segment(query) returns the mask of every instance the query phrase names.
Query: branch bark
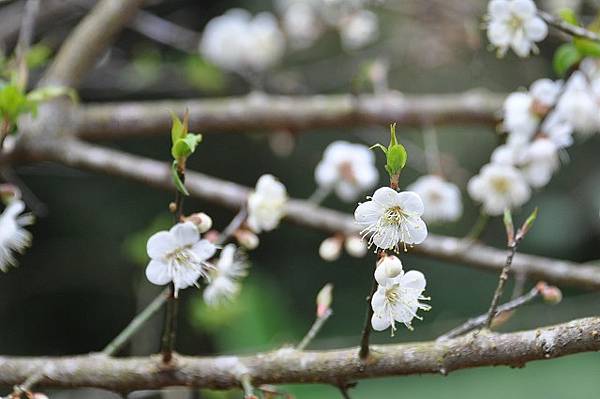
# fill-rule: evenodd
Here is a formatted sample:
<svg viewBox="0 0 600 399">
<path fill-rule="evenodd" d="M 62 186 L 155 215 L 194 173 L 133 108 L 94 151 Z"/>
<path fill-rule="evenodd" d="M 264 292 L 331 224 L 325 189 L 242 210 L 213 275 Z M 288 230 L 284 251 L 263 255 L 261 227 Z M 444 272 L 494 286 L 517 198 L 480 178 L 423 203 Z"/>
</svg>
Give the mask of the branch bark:
<svg viewBox="0 0 600 399">
<path fill-rule="evenodd" d="M 403 125 L 420 126 L 426 124 L 475 124 L 494 125 L 497 121 L 505 95 L 474 90 L 458 94 L 405 95 L 395 92 L 377 95 L 318 95 L 305 97 L 279 96 L 253 93 L 247 96 L 230 98 L 90 104 L 81 106 L 75 116 L 76 131 L 79 136 L 86 139 L 102 139 L 159 135 L 170 129 L 170 116 L 165 110 L 177 110 L 190 109 L 190 129 L 203 132 L 222 131 L 274 130 L 282 129 L 301 130 L 317 128 L 365 125 L 388 125 L 393 122 Z"/>
<path fill-rule="evenodd" d="M 41 140 L 26 142 L 26 151 L 33 160 L 54 161 L 70 166 L 131 179 L 158 188 L 170 190 L 174 189 L 168 164 L 68 138 L 57 138 L 52 140 Z M 511 273 L 522 273 L 532 280 L 543 280 L 559 286 L 575 286 L 588 289 L 600 290 L 600 267 L 518 253 L 513 260 Z M 468 265 L 495 273 L 501 272 L 507 257 L 505 251 L 481 244 L 468 242 L 457 238 L 430 234 L 424 242 L 414 248 L 412 252 L 433 258 Z M 300 225 L 331 233 L 356 234 L 360 229 L 352 217 L 341 212 L 317 206 L 302 200 L 290 199 L 287 204 L 286 219 Z M 216 203 L 231 209 L 238 210 L 245 205 L 250 188 L 188 170 L 186 177 L 186 186 L 192 196 Z"/>
<path fill-rule="evenodd" d="M 373 346 L 373 358 L 369 364 L 364 364 L 357 356 L 358 348 L 304 352 L 289 348 L 248 356 L 189 357 L 176 355 L 171 365 L 163 365 L 159 356 L 136 358 L 111 358 L 98 354 L 52 358 L 14 357 L 0 357 L 0 384 L 5 385 L 19 384 L 35 370 L 43 369 L 46 377 L 39 384 L 54 387 L 73 387 L 88 386 L 123 392 L 141 389 L 155 389 L 170 386 L 182 386 L 223 389 L 240 387 L 239 378 L 243 375 L 249 375 L 254 385 L 292 383 L 324 383 L 338 386 L 341 382 L 378 377 L 399 375 L 448 373 L 456 370 L 477 367 L 503 365 L 520 368 L 529 361 L 554 358 L 576 353 L 600 350 L 600 318 L 585 318 L 554 326 L 519 332 L 503 334 L 490 333 L 465 336 L 442 342 L 425 342 L 391 345 Z"/>
</svg>

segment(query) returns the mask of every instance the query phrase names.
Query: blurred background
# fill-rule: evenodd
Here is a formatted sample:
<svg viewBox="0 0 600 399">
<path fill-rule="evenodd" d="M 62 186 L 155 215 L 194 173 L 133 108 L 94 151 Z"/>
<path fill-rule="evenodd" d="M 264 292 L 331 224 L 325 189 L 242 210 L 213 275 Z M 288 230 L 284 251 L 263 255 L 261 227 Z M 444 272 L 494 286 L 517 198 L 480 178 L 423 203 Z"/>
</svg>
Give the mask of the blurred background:
<svg viewBox="0 0 600 399">
<path fill-rule="evenodd" d="M 28 188 L 41 215 L 33 228 L 34 245 L 19 261 L 21 266 L 0 277 L 0 353 L 7 355 L 67 355 L 101 350 L 161 289 L 145 280 L 145 242 L 153 232 L 169 226 L 171 218 L 166 208 L 173 194 L 112 177 L 94 175 L 49 163 L 16 165 L 5 172 Z M 499 61 L 490 49 L 481 26 L 487 2 L 478 0 L 388 0 L 367 5 L 378 17 L 378 35 L 362 48 L 346 48 L 335 29 L 328 29 L 308 48 L 287 48 L 282 63 L 261 77 L 261 87 L 268 93 L 296 94 L 373 92 L 364 70 L 375 61 L 389 66 L 389 88 L 407 93 L 452 93 L 480 87 L 504 94 L 525 87 L 538 78 L 554 77 L 551 66 L 552 53 L 562 40 L 553 36 L 541 43 L 539 56 L 520 60 L 511 53 Z M 276 231 L 261 235 L 261 245 L 249 254 L 252 266 L 237 302 L 215 310 L 206 307 L 199 290 L 189 289 L 182 292 L 176 351 L 192 355 L 256 352 L 298 342 L 313 322 L 315 294 L 327 281 L 334 284 L 333 316 L 310 346 L 315 349 L 357 346 L 371 277 L 371 260 L 343 256 L 334 263 L 323 262 L 317 251 L 326 234 L 284 223 Z M 235 7 L 278 14 L 279 6 L 270 1 L 216 1 L 173 0 L 148 2 L 143 11 L 184 28 L 177 36 L 180 49 L 151 39 L 143 29 L 161 31 L 162 27 L 151 20 L 126 28 L 84 81 L 79 92 L 83 102 L 212 97 L 249 94 L 256 82 L 219 69 L 200 56 L 197 45 L 207 21 Z M 387 142 L 387 127 L 357 126 L 353 128 L 292 132 L 204 133 L 204 140 L 188 168 L 252 187 L 260 175 L 271 172 L 281 180 L 293 198 L 307 198 L 316 188 L 312 171 L 327 144 L 337 139 L 366 143 Z M 362 381 L 351 393 L 353 398 L 397 397 L 426 398 L 533 398 L 593 397 L 599 390 L 600 355 L 594 353 L 529 364 L 524 369 L 492 368 L 459 371 L 446 376 L 412 376 Z M 599 259 L 600 141 L 597 135 L 568 148 L 569 159 L 547 186 L 514 215 L 517 220 L 525 218 L 536 206 L 541 209 L 536 224 L 519 251 L 581 262 L 594 262 Z M 385 332 L 373 334 L 373 343 L 384 343 L 429 340 L 487 309 L 498 276 L 455 264 L 427 259 L 409 254 L 402 256 L 405 267 L 421 270 L 426 276 L 433 309 L 414 323 L 415 331 L 401 329 L 393 339 Z M 441 126 L 437 128 L 440 150 L 453 159 L 463 172 L 448 176 L 463 188 L 464 216 L 458 223 L 430 227 L 431 232 L 462 237 L 477 220 L 478 209 L 464 192 L 466 180 L 479 170 L 501 138 L 492 127 Z M 36 24 L 36 45 L 30 59 L 34 83 L 74 25 L 94 1 L 43 1 L 41 11 L 50 15 Z M 564 301 L 555 307 L 537 302 L 520 309 L 500 330 L 526 329 L 597 314 L 600 298 L 596 293 L 564 288 Z M 103 143 L 110 146 L 168 162 L 170 134 L 164 136 Z M 14 46 L 22 1 L 0 2 L 0 38 L 7 52 Z M 157 315 L 122 354 L 146 355 L 158 351 L 163 315 Z M 185 205 L 186 211 L 207 211 L 219 230 L 228 223 L 234 213 L 206 202 L 190 198 Z M 294 397 L 314 399 L 340 396 L 332 386 L 281 386 Z M 399 126 L 399 139 L 408 146 L 409 158 L 418 160 L 423 148 L 422 130 Z M 52 391 L 51 398 L 111 398 L 114 394 L 99 390 Z M 505 244 L 502 221 L 493 219 L 481 239 L 500 248 Z M 426 172 L 422 163 L 412 161 L 401 177 L 401 186 L 407 185 Z M 191 393 L 197 398 L 236 398 L 242 393 L 203 390 Z M 600 5 L 593 1 L 567 1 L 584 15 L 594 15 Z M 323 205 L 351 213 L 355 207 L 330 196 Z M 555 0 L 540 4 L 551 10 L 561 2 Z M 152 393 L 135 393 L 130 397 L 159 397 Z M 383 157 L 377 157 L 384 185 Z"/>
</svg>

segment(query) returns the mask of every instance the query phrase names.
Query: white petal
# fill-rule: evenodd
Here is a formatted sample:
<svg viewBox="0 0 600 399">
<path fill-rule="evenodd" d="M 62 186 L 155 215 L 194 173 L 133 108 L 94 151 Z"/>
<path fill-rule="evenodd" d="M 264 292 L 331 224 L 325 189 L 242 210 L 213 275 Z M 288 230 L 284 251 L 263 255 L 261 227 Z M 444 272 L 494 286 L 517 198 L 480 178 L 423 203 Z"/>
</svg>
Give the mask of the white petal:
<svg viewBox="0 0 600 399">
<path fill-rule="evenodd" d="M 509 17 L 510 12 L 509 1 L 507 0 L 491 0 L 488 5 L 488 12 L 489 16 L 493 19 L 501 18 L 502 19 Z"/>
<path fill-rule="evenodd" d="M 398 193 L 390 187 L 382 187 L 377 189 L 373 195 L 373 201 L 385 207 L 398 205 Z"/>
<path fill-rule="evenodd" d="M 498 47 L 507 47 L 510 43 L 511 38 L 512 34 L 508 26 L 505 22 L 501 21 L 493 21 L 488 25 L 487 32 L 488 40 L 494 45 Z"/>
<path fill-rule="evenodd" d="M 338 185 L 336 186 L 335 191 L 337 196 L 342 200 L 346 202 L 352 202 L 358 197 L 360 193 L 359 188 L 355 185 L 346 181 L 340 181 Z"/>
<path fill-rule="evenodd" d="M 185 222 L 183 223 L 179 223 L 174 226 L 170 229 L 170 232 L 174 238 L 178 246 L 182 247 L 195 244 L 200 238 L 199 232 L 195 225 L 191 222 Z"/>
<path fill-rule="evenodd" d="M 151 260 L 148 265 L 145 272 L 147 278 L 152 284 L 159 285 L 165 285 L 171 281 L 171 277 L 168 271 L 169 270 L 168 265 L 162 262 L 155 260 Z"/>
<path fill-rule="evenodd" d="M 202 261 L 210 259 L 215 253 L 217 248 L 214 244 L 207 240 L 202 239 L 198 242 L 191 248 L 191 252 L 197 257 L 197 259 Z"/>
<path fill-rule="evenodd" d="M 379 285 L 377 290 L 373 295 L 373 296 L 371 300 L 371 305 L 373 309 L 376 313 L 383 309 L 385 305 L 386 301 L 385 296 L 385 292 L 386 288 L 384 286 L 380 285 Z"/>
<path fill-rule="evenodd" d="M 319 186 L 329 186 L 334 185 L 339 178 L 338 170 L 336 165 L 330 162 L 323 160 L 317 166 L 315 170 L 315 180 Z"/>
<path fill-rule="evenodd" d="M 376 223 L 383 213 L 384 211 L 383 207 L 379 204 L 374 201 L 368 201 L 359 205 L 356 209 L 354 215 L 356 222 L 366 227 L 367 227 Z"/>
<path fill-rule="evenodd" d="M 536 42 L 543 40 L 547 36 L 548 32 L 548 28 L 545 22 L 540 18 L 536 17 L 531 19 L 526 22 L 524 27 L 526 36 L 531 40 Z"/>
<path fill-rule="evenodd" d="M 401 286 L 414 289 L 422 292 L 425 288 L 426 284 L 426 280 L 424 275 L 419 271 L 414 270 L 410 270 L 403 275 L 399 279 Z"/>
<path fill-rule="evenodd" d="M 417 218 L 411 218 L 407 221 L 407 225 L 409 236 L 405 241 L 406 244 L 419 244 L 423 242 L 426 238 L 428 234 L 427 228 L 425 222 L 421 218 L 415 217 Z"/>
<path fill-rule="evenodd" d="M 422 201 L 419 195 L 414 192 L 409 191 L 399 192 L 397 196 L 398 198 L 398 204 L 402 209 L 404 211 L 412 215 L 419 216 L 423 214 L 424 210 L 424 206 Z"/>
<path fill-rule="evenodd" d="M 377 170 L 374 165 L 370 164 L 363 164 L 358 167 L 354 168 L 354 176 L 357 184 L 361 190 L 366 190 L 371 188 L 377 183 L 379 179 L 379 175 Z"/>
<path fill-rule="evenodd" d="M 391 323 L 391 321 L 389 317 L 383 314 L 374 313 L 371 320 L 371 324 L 374 330 L 377 331 L 382 331 L 390 327 Z"/>
<path fill-rule="evenodd" d="M 519 57 L 527 57 L 531 50 L 531 42 L 525 35 L 523 31 L 517 31 L 513 38 L 511 43 L 511 47 Z"/>
<path fill-rule="evenodd" d="M 381 227 L 372 237 L 372 242 L 378 247 L 382 249 L 394 249 L 398 243 L 400 239 L 400 234 L 399 227 L 393 225 Z"/>
<path fill-rule="evenodd" d="M 535 4 L 532 0 L 513 0 L 510 4 L 511 12 L 516 15 L 524 19 L 528 19 L 534 16 L 537 10 Z"/>
<path fill-rule="evenodd" d="M 155 259 L 159 259 L 174 251 L 178 246 L 173 236 L 170 232 L 165 231 L 161 231 L 156 233 L 150 237 L 147 243 L 147 253 L 150 258 Z"/>
</svg>

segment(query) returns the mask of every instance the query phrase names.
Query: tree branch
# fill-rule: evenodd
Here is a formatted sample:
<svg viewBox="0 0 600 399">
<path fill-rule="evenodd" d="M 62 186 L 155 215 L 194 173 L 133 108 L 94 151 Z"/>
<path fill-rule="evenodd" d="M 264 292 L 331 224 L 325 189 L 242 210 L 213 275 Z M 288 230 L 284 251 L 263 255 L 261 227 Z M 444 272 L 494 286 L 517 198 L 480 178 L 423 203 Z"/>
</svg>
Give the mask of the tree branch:
<svg viewBox="0 0 600 399">
<path fill-rule="evenodd" d="M 549 25 L 569 35 L 583 38 L 595 41 L 600 41 L 600 36 L 596 33 L 582 27 L 575 25 L 569 23 L 558 17 L 544 11 L 538 10 L 538 15 Z"/>
<path fill-rule="evenodd" d="M 490 333 L 466 336 L 442 342 L 426 342 L 391 345 L 373 346 L 374 359 L 366 366 L 357 356 L 358 347 L 353 348 L 315 352 L 303 352 L 289 348 L 248 356 L 190 357 L 175 355 L 172 365 L 166 366 L 161 363 L 160 356 L 116 359 L 97 354 L 56 358 L 0 357 L 0 385 L 18 384 L 35 370 L 43 369 L 46 376 L 40 383 L 45 386 L 62 387 L 89 386 L 124 392 L 140 389 L 155 389 L 170 386 L 182 386 L 223 389 L 240 387 L 239 379 L 243 375 L 250 375 L 253 385 L 291 383 L 324 383 L 339 386 L 340 382 L 385 376 L 446 373 L 457 370 L 476 367 L 502 365 L 521 367 L 529 361 L 554 358 L 576 353 L 600 350 L 600 318 L 585 318 L 554 326 L 527 331 L 502 334 Z"/>
<path fill-rule="evenodd" d="M 398 92 L 376 95 L 321 95 L 302 97 L 253 94 L 247 96 L 215 99 L 177 100 L 97 104 L 82 105 L 75 116 L 76 131 L 79 137 L 90 139 L 105 139 L 163 134 L 170 129 L 170 115 L 164 110 L 190 109 L 190 129 L 204 132 L 219 131 L 238 131 L 280 129 L 301 130 L 314 128 L 365 125 L 389 125 L 392 121 L 402 125 L 419 126 L 425 124 L 479 124 L 494 125 L 498 120 L 497 114 L 501 108 L 505 95 L 473 90 L 459 94 L 404 95 Z"/>
<path fill-rule="evenodd" d="M 170 166 L 166 163 L 66 138 L 57 138 L 52 140 L 32 140 L 24 143 L 27 154 L 34 160 L 54 161 L 70 166 L 131 179 L 158 188 L 170 190 L 175 189 L 171 180 Z M 532 280 L 542 280 L 561 286 L 575 286 L 588 289 L 600 289 L 600 267 L 518 253 L 514 258 L 511 273 L 523 273 Z M 429 234 L 425 242 L 414 248 L 412 252 L 433 258 L 469 265 L 484 270 L 497 273 L 501 271 L 505 263 L 506 257 L 505 251 L 477 243 L 469 243 L 459 238 Z M 302 200 L 289 199 L 286 209 L 286 219 L 300 225 L 331 233 L 357 234 L 359 227 L 351 216 L 343 213 L 314 205 Z M 236 210 L 244 206 L 250 189 L 240 185 L 191 171 L 186 173 L 186 185 L 191 195 Z"/>
<path fill-rule="evenodd" d="M 134 14 L 144 0 L 101 0 L 92 10 L 77 26 L 63 45 L 49 68 L 40 82 L 40 86 L 49 85 L 56 85 L 76 87 L 84 74 L 93 66 L 97 59 L 107 47 L 113 38 Z"/>
</svg>

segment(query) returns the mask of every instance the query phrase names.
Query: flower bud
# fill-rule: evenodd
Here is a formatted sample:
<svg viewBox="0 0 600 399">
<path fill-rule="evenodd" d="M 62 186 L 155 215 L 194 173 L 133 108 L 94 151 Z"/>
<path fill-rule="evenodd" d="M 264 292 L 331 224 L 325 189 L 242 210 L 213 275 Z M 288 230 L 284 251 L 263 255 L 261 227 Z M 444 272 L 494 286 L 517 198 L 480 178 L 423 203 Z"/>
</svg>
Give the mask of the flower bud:
<svg viewBox="0 0 600 399">
<path fill-rule="evenodd" d="M 380 285 L 384 285 L 387 280 L 397 277 L 403 273 L 403 269 L 402 264 L 399 258 L 393 255 L 388 255 L 390 256 L 386 256 L 380 260 L 374 274 L 376 280 Z"/>
<path fill-rule="evenodd" d="M 326 261 L 334 261 L 338 259 L 341 253 L 342 245 L 343 243 L 341 238 L 334 236 L 326 239 L 321 243 L 319 249 L 319 253 L 320 257 Z"/>
<path fill-rule="evenodd" d="M 252 250 L 258 247 L 259 243 L 260 243 L 259 238 L 257 235 L 249 230 L 243 229 L 239 229 L 233 234 L 240 245 L 248 250 Z"/>
<path fill-rule="evenodd" d="M 559 304 L 562 300 L 562 293 L 559 288 L 554 286 L 548 285 L 544 282 L 539 282 L 536 286 L 542 297 L 545 302 L 552 304 Z"/>
<path fill-rule="evenodd" d="M 213 223 L 211 218 L 206 213 L 201 212 L 195 213 L 189 216 L 184 218 L 185 221 L 189 221 L 195 224 L 198 229 L 200 233 L 204 233 L 211 229 Z"/>
<path fill-rule="evenodd" d="M 0 200 L 6 204 L 13 200 L 17 200 L 21 198 L 21 193 L 20 189 L 16 186 L 12 184 L 8 183 L 3 183 L 5 184 L 0 184 Z"/>
<path fill-rule="evenodd" d="M 327 283 L 318 293 L 316 300 L 317 306 L 317 317 L 322 317 L 326 315 L 330 311 L 330 307 L 332 302 L 332 294 L 333 286 L 331 283 Z"/>
<path fill-rule="evenodd" d="M 348 254 L 354 257 L 360 258 L 365 256 L 367 252 L 368 248 L 366 243 L 358 236 L 353 235 L 347 237 L 345 241 L 345 249 Z"/>
<path fill-rule="evenodd" d="M 219 240 L 220 236 L 219 232 L 213 229 L 214 230 L 210 230 L 204 234 L 203 238 L 209 241 L 210 242 L 215 243 Z"/>
</svg>

